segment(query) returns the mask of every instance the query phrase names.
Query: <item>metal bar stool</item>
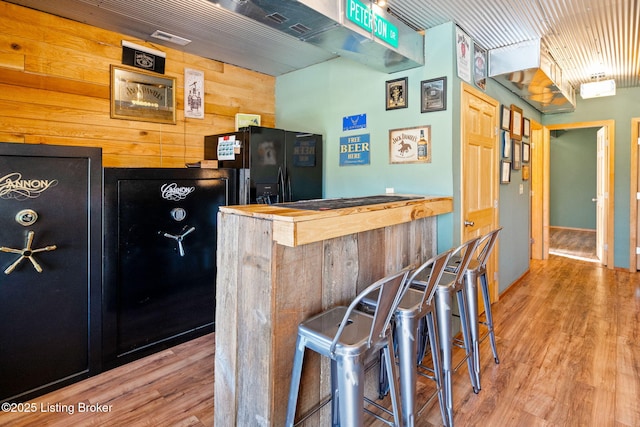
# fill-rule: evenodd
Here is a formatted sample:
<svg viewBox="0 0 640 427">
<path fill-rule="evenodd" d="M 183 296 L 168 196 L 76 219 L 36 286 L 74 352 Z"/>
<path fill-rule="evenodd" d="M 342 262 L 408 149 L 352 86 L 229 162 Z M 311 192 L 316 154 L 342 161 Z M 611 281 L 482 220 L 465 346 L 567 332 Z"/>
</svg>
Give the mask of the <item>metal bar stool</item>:
<svg viewBox="0 0 640 427">
<path fill-rule="evenodd" d="M 440 409 L 444 424 L 448 426 L 448 419 L 445 409 L 445 398 L 442 386 L 442 371 L 439 353 L 439 346 L 436 332 L 435 306 L 433 302 L 433 298 L 436 286 L 446 266 L 452 251 L 449 250 L 430 259 L 412 272 L 408 280 L 409 284 L 415 281 L 418 275 L 424 276 L 418 283 L 423 286 L 423 290 L 408 289 L 402 298 L 394 314 L 394 341 L 398 345 L 397 355 L 399 364 L 400 382 L 400 391 L 403 419 L 403 426 L 410 427 L 414 426 L 416 416 L 436 395 L 439 400 Z M 433 366 L 432 375 L 421 373 L 436 382 L 436 390 L 420 411 L 416 411 L 416 395 L 417 369 L 422 359 L 418 354 L 424 356 L 425 352 L 419 350 L 418 341 L 420 337 L 420 322 L 426 321 Z M 375 293 L 362 300 L 363 310 L 368 312 L 376 309 L 376 297 Z"/>
<path fill-rule="evenodd" d="M 451 253 L 451 258 L 457 257 L 461 260 L 457 265 L 454 273 L 444 272 L 435 288 L 435 300 L 437 323 L 437 330 L 441 353 L 443 384 L 443 391 L 446 402 L 445 407 L 449 426 L 454 426 L 453 413 L 453 399 L 452 374 L 466 361 L 473 390 L 477 393 L 477 385 L 475 380 L 473 352 L 468 311 L 468 303 L 469 299 L 464 284 L 464 276 L 472 256 L 476 249 L 480 238 L 474 238 L 462 244 Z M 454 341 L 452 319 L 452 298 L 455 293 L 460 313 L 463 347 L 465 351 L 465 357 L 457 366 L 453 367 L 452 353 Z M 419 276 L 410 283 L 410 287 L 418 289 L 424 288 Z"/>
<path fill-rule="evenodd" d="M 332 426 L 360 427 L 363 423 L 365 359 L 373 352 L 382 349 L 385 355 L 386 369 L 389 376 L 394 422 L 377 417 L 389 425 L 398 426 L 402 419 L 397 390 L 397 377 L 392 340 L 390 330 L 390 322 L 393 314 L 408 285 L 407 279 L 410 269 L 406 268 L 401 271 L 390 275 L 373 283 L 360 293 L 348 307 L 338 306 L 314 316 L 299 324 L 287 410 L 286 426 L 293 427 L 301 376 L 304 352 L 307 348 L 331 359 Z M 372 315 L 356 310 L 361 301 L 375 292 L 377 296 L 377 308 Z M 322 403 L 310 413 L 312 413 L 323 407 Z"/>
<path fill-rule="evenodd" d="M 464 282 L 468 297 L 468 303 L 471 333 L 474 353 L 474 370 L 478 392 L 481 388 L 480 375 L 480 367 L 479 346 L 489 335 L 495 363 L 499 365 L 499 360 L 497 352 L 490 298 L 489 294 L 486 263 L 494 247 L 502 227 L 500 227 L 482 236 L 477 245 L 478 257 L 472 258 L 466 270 Z M 483 299 L 486 322 L 479 321 L 478 296 L 478 286 L 480 287 Z M 446 270 L 453 272 L 462 259 L 457 256 L 452 256 L 449 261 Z M 479 324 L 486 326 L 488 330 L 485 335 L 480 337 Z"/>
</svg>

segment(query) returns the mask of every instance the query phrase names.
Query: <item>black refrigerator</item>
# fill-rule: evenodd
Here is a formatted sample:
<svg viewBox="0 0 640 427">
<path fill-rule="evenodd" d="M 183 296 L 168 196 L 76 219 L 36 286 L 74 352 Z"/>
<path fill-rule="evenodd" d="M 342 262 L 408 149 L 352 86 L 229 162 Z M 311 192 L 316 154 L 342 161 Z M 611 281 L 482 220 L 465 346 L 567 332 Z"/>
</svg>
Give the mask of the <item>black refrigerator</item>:
<svg viewBox="0 0 640 427">
<path fill-rule="evenodd" d="M 177 344 L 214 331 L 216 283 L 217 216 L 219 207 L 236 203 L 235 171 L 192 168 L 104 168 L 104 250 L 103 331 L 103 368 L 109 369 Z"/>
<path fill-rule="evenodd" d="M 238 204 L 262 203 L 267 204 L 322 198 L 323 180 L 323 142 L 322 135 L 256 126 L 249 126 L 237 132 L 205 136 L 204 159 L 218 160 L 219 168 L 230 168 L 236 170 L 238 185 Z"/>
</svg>

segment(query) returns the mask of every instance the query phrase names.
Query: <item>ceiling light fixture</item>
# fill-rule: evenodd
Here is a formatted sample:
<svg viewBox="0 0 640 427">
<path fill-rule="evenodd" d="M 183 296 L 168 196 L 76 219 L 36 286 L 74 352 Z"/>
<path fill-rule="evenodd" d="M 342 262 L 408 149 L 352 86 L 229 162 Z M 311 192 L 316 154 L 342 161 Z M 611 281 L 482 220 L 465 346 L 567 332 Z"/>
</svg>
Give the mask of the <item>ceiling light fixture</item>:
<svg viewBox="0 0 640 427">
<path fill-rule="evenodd" d="M 192 42 L 191 40 L 159 30 L 155 30 L 150 36 L 160 40 L 161 40 L 177 44 L 181 46 L 184 46 Z"/>
<path fill-rule="evenodd" d="M 580 96 L 584 99 L 599 97 L 611 96 L 616 94 L 616 85 L 615 80 L 611 79 L 607 80 L 604 80 L 587 83 L 582 83 L 580 87 Z"/>
</svg>

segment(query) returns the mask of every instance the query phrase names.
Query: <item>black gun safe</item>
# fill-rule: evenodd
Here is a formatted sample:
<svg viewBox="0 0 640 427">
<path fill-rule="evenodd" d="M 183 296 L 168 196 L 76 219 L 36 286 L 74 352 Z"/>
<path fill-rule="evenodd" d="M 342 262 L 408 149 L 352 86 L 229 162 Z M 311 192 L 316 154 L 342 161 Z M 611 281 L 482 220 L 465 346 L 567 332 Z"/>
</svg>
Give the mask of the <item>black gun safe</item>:
<svg viewBox="0 0 640 427">
<path fill-rule="evenodd" d="M 101 150 L 97 148 L 0 143 L 0 401 L 24 401 L 85 378 L 100 371 L 100 353 L 102 254 L 101 212 L 102 190 Z"/>
<path fill-rule="evenodd" d="M 215 317 L 217 216 L 219 206 L 236 203 L 235 170 L 145 168 L 104 168 L 105 259 L 103 305 L 103 367 L 109 369 L 213 331 Z"/>
</svg>

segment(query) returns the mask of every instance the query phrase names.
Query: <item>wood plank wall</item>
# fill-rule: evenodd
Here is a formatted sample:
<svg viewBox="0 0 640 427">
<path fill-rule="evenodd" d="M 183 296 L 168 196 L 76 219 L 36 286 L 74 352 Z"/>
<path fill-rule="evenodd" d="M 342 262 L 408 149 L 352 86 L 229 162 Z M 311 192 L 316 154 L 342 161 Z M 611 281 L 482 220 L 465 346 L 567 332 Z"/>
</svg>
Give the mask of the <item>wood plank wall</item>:
<svg viewBox="0 0 640 427">
<path fill-rule="evenodd" d="M 185 163 L 203 159 L 203 136 L 235 130 L 235 113 L 261 114 L 262 126 L 275 126 L 275 78 L 270 76 L 168 48 L 116 33 L 0 1 L 0 142 L 102 147 L 105 167 L 184 167 Z M 175 125 L 116 119 L 110 118 L 110 64 L 121 65 L 122 39 L 167 53 L 165 75 L 176 78 L 177 121 Z M 205 75 L 205 119 L 184 118 L 184 68 L 200 69 Z"/>
</svg>

